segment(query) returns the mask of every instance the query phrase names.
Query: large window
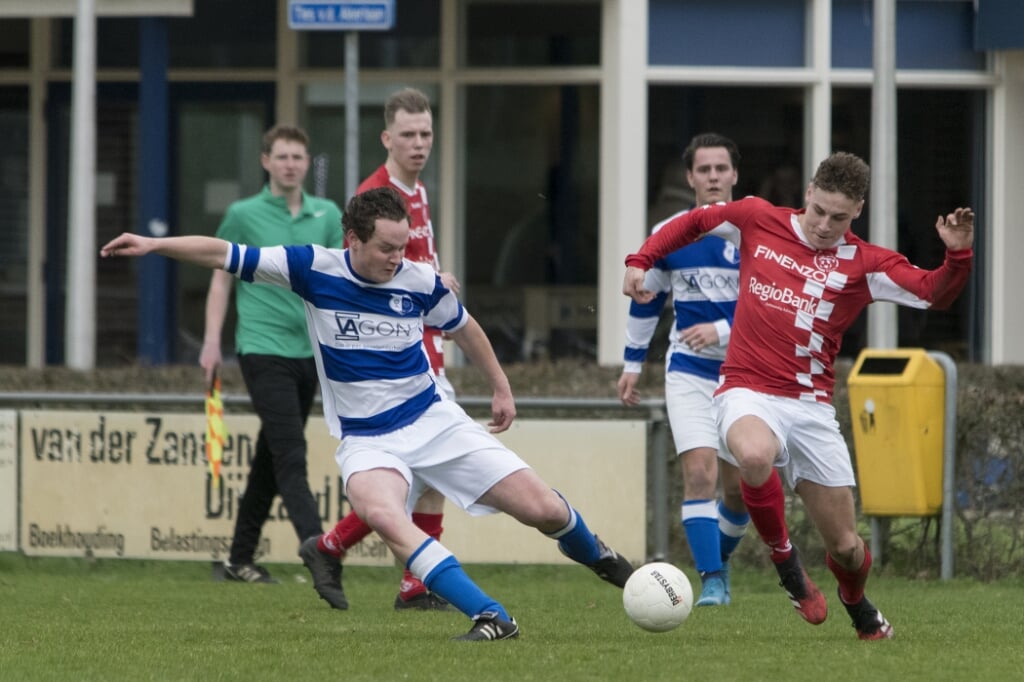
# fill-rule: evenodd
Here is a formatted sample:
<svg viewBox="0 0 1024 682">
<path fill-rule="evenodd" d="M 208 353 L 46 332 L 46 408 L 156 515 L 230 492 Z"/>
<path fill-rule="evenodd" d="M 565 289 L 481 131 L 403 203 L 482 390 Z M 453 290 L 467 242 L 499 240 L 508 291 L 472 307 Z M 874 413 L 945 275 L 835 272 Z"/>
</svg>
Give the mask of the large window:
<svg viewBox="0 0 1024 682">
<path fill-rule="evenodd" d="M 465 89 L 466 140 L 465 145 L 465 280 L 467 302 L 506 359 L 537 354 L 593 354 L 596 340 L 596 293 L 597 271 L 598 90 L 597 86 L 472 86 Z M 540 313 L 545 317 L 543 338 L 524 340 L 528 292 L 537 297 L 543 311 L 566 309 L 564 328 L 547 333 L 548 313 Z M 576 314 L 589 305 L 594 324 Z"/>
<path fill-rule="evenodd" d="M 0 68 L 28 67 L 29 63 L 30 26 L 28 19 L 0 19 Z"/>
<path fill-rule="evenodd" d="M 26 341 L 25 337 L 27 301 L 28 227 L 28 119 L 27 111 L 28 93 L 25 88 L 0 88 L 0 172 L 3 180 L 0 184 L 0 357 L 4 363 L 21 364 L 26 360 Z"/>
<path fill-rule="evenodd" d="M 267 180 L 260 161 L 262 135 L 268 126 L 266 104 L 257 93 L 240 94 L 233 102 L 206 98 L 202 92 L 192 92 L 179 104 L 175 121 L 177 145 L 176 208 L 176 231 L 181 234 L 214 235 L 230 202 L 259 192 Z M 179 337 L 177 354 L 180 362 L 195 362 L 201 347 L 205 324 L 205 303 L 210 277 L 208 270 L 186 265 L 177 268 L 178 291 Z M 226 356 L 234 351 L 235 316 L 232 312 L 226 319 L 221 341 Z"/>
<path fill-rule="evenodd" d="M 689 207 L 684 168 L 680 176 L 681 156 L 691 137 L 702 132 L 715 132 L 733 139 L 740 149 L 741 159 L 734 199 L 753 194 L 765 197 L 781 205 L 802 206 L 804 92 L 801 88 L 758 87 L 652 86 L 649 90 L 648 198 L 650 225 L 673 212 Z M 665 205 L 673 197 L 677 197 L 676 205 Z"/>
<path fill-rule="evenodd" d="M 984 226 L 984 196 L 981 152 L 984 148 L 984 96 L 976 91 L 902 89 L 897 98 L 898 133 L 897 138 L 897 248 L 915 264 L 929 269 L 941 265 L 945 249 L 934 228 L 936 218 L 959 206 L 972 206 L 980 213 L 978 223 Z M 948 352 L 957 360 L 977 360 L 979 349 L 975 340 L 980 319 L 982 287 L 975 284 L 959 297 L 948 311 L 923 311 L 900 306 L 898 314 L 898 341 L 900 346 L 918 346 Z M 833 149 L 857 153 L 870 163 L 870 92 L 864 88 L 836 88 L 833 93 Z M 844 355 L 855 356 L 866 344 L 863 318 L 847 334 L 842 351 Z M 866 238 L 871 238 L 870 211 L 868 207 L 854 224 L 855 232 Z M 980 255 L 984 248 L 984 230 L 976 230 L 976 250 Z"/>
<path fill-rule="evenodd" d="M 698 66 L 746 66 L 757 67 L 772 66 L 797 67 L 805 64 L 805 7 L 811 4 L 805 0 L 698 0 L 649 0 L 650 33 L 649 38 L 649 61 L 652 65 L 683 64 Z"/>
<path fill-rule="evenodd" d="M 135 231 L 137 226 L 136 185 L 138 126 L 137 92 L 134 85 L 110 85 L 97 87 L 96 128 L 95 234 L 97 244 L 102 244 L 124 231 Z M 71 155 L 71 115 L 70 88 L 63 84 L 52 86 L 49 96 L 55 113 L 48 131 L 49 203 L 47 207 L 46 296 L 47 363 L 62 364 L 65 358 L 64 342 L 66 306 L 68 233 L 72 228 L 69 212 L 69 166 Z M 136 360 L 138 290 L 133 269 L 138 266 L 134 259 L 104 260 L 96 269 L 96 361 L 98 365 L 120 364 Z"/>
<path fill-rule="evenodd" d="M 600 63 L 601 5 L 597 0 L 467 0 L 462 7 L 466 38 L 460 58 L 461 65 L 473 67 L 498 67 L 596 65 Z"/>
</svg>

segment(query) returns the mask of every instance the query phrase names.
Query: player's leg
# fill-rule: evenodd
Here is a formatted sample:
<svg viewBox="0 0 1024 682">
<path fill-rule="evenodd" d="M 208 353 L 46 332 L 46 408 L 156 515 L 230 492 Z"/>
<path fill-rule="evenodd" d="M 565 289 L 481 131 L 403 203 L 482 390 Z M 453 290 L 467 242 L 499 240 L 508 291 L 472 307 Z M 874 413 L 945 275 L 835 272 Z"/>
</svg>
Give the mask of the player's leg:
<svg viewBox="0 0 1024 682">
<path fill-rule="evenodd" d="M 422 582 L 409 569 L 405 567 L 399 593 L 393 602 L 396 610 L 410 609 L 431 610 L 448 610 L 448 604 L 442 599 L 431 593 Z M 443 514 L 445 499 L 441 494 L 432 489 L 426 489 L 417 501 L 412 514 L 414 524 L 432 538 L 439 542 L 443 531 Z"/>
<path fill-rule="evenodd" d="M 741 480 L 738 467 L 723 459 L 719 459 L 719 478 L 721 482 L 722 498 L 718 506 L 718 519 L 719 539 L 722 562 L 721 576 L 725 587 L 727 604 L 731 599 L 730 558 L 744 535 L 751 520 L 742 498 Z"/>
<path fill-rule="evenodd" d="M 355 510 L 377 533 L 397 558 L 413 571 L 428 587 L 475 621 L 473 628 L 459 639 L 474 640 L 506 639 L 518 635 L 518 626 L 500 603 L 485 593 L 471 580 L 453 554 L 439 542 L 429 536 L 411 522 L 406 509 L 406 499 L 409 493 L 409 483 L 399 470 L 389 468 L 374 468 L 354 472 L 346 479 L 346 493 Z"/>
<path fill-rule="evenodd" d="M 743 389 L 732 389 L 718 396 L 715 400 L 720 429 L 724 434 L 728 451 L 722 455 L 735 462 L 740 472 L 742 497 L 753 524 L 770 550 L 771 558 L 780 577 L 780 582 L 800 616 L 812 624 L 821 624 L 827 616 L 827 603 L 820 591 L 806 573 L 790 540 L 785 519 L 785 498 L 781 481 L 775 466 L 787 461 L 788 454 L 784 452 L 780 435 L 783 431 L 782 423 L 788 423 L 787 403 Z"/>
<path fill-rule="evenodd" d="M 354 511 L 350 511 L 327 532 L 304 541 L 300 546 L 299 555 L 312 575 L 314 587 L 320 597 L 333 608 L 345 610 L 349 605 L 342 586 L 342 560 L 347 550 L 373 531 Z"/>
<path fill-rule="evenodd" d="M 344 609 L 348 607 L 341 583 L 342 568 L 341 564 L 348 549 L 359 543 L 373 531 L 370 527 L 355 511 L 350 511 L 328 531 L 319 536 L 314 544 L 307 541 L 300 553 L 307 566 L 314 575 L 314 585 L 321 597 L 335 608 Z M 418 578 L 405 567 L 399 593 L 394 602 L 395 609 L 448 610 L 449 606 L 444 600 L 432 594 Z M 429 488 L 419 499 L 412 515 L 414 524 L 436 540 L 441 540 L 444 496 Z"/>
<path fill-rule="evenodd" d="M 573 560 L 588 567 L 604 580 L 619 587 L 623 586 L 633 571 L 631 563 L 609 547 L 590 531 L 582 517 L 561 495 L 546 485 L 532 469 L 522 468 L 504 477 L 478 499 L 477 503 L 503 511 L 525 525 L 536 528 L 549 537 L 557 540 L 560 551 Z"/>
<path fill-rule="evenodd" d="M 889 622 L 864 594 L 872 561 L 869 549 L 856 531 L 854 500 L 850 487 L 827 487 L 804 480 L 798 484 L 797 489 L 810 517 L 821 534 L 826 548 L 826 564 L 838 580 L 838 596 L 848 613 L 860 639 L 867 640 L 887 639 L 893 637 L 893 628 Z"/>
<path fill-rule="evenodd" d="M 679 460 L 683 489 L 680 518 L 694 562 L 702 581 L 702 591 L 694 605 L 702 607 L 727 604 L 727 592 L 722 573 L 722 554 L 720 545 L 717 491 L 719 437 L 712 402 L 716 382 L 686 372 L 668 371 L 665 380 L 666 407 Z"/>
<path fill-rule="evenodd" d="M 685 451 L 680 456 L 680 467 L 683 478 L 683 501 L 681 507 L 681 521 L 702 585 L 702 592 L 694 605 L 701 606 L 725 605 L 726 601 L 725 583 L 721 576 L 722 566 L 722 556 L 720 544 L 717 494 L 717 449 L 701 447 Z"/>
</svg>

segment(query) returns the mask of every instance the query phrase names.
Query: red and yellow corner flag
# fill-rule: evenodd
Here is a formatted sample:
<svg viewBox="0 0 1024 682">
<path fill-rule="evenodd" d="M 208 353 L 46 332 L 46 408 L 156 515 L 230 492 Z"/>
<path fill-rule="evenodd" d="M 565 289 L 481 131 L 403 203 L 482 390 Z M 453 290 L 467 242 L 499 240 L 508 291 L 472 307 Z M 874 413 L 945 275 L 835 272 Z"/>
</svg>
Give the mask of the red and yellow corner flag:
<svg viewBox="0 0 1024 682">
<path fill-rule="evenodd" d="M 207 422 L 206 435 L 206 454 L 214 489 L 220 486 L 220 468 L 223 449 L 226 437 L 226 430 L 223 420 L 223 405 L 221 397 L 221 382 L 218 374 L 215 369 L 212 381 L 208 388 L 205 404 Z"/>
</svg>

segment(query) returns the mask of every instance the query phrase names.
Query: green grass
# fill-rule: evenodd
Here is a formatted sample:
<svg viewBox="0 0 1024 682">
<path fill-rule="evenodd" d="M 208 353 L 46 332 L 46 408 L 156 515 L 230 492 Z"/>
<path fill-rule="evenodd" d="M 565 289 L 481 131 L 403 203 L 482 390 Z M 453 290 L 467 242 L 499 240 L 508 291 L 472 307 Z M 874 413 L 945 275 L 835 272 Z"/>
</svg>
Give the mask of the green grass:
<svg viewBox="0 0 1024 682">
<path fill-rule="evenodd" d="M 630 623 L 622 611 L 620 593 L 579 567 L 515 566 L 468 566 L 469 573 L 515 615 L 523 630 L 519 640 L 478 644 L 449 642 L 448 637 L 466 632 L 470 622 L 458 613 L 395 613 L 391 607 L 398 581 L 398 570 L 347 566 L 344 586 L 353 606 L 346 612 L 333 611 L 316 597 L 301 565 L 270 566 L 281 585 L 247 585 L 212 582 L 210 564 L 27 558 L 17 554 L 0 554 L 0 679 L 7 680 L 426 680 L 788 680 L 987 680 L 1020 679 L 1024 672 L 1024 580 L 982 584 L 967 580 L 947 582 L 873 578 L 868 592 L 895 626 L 896 640 L 870 643 L 859 642 L 834 596 L 829 600 L 833 610 L 825 624 L 814 628 L 799 619 L 771 575 L 759 570 L 734 569 L 734 604 L 726 608 L 696 610 L 678 630 L 663 634 L 646 633 Z M 829 574 L 814 574 L 828 595 L 834 595 L 834 581 Z"/>
</svg>

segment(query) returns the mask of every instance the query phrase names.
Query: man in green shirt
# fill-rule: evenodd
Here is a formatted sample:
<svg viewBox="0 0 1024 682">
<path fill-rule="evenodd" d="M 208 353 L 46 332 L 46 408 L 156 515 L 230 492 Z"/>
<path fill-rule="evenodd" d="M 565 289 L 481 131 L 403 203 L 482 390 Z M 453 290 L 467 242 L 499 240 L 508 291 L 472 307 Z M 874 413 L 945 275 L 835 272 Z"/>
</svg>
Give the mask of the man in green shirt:
<svg viewBox="0 0 1024 682">
<path fill-rule="evenodd" d="M 242 374 L 261 425 L 246 488 L 240 502 L 230 551 L 225 564 L 225 576 L 231 580 L 258 583 L 276 582 L 265 568 L 255 564 L 255 551 L 275 495 L 280 495 L 300 542 L 321 533 L 323 527 L 308 481 L 304 428 L 317 390 L 317 374 L 301 299 L 287 290 L 240 281 L 236 293 L 236 349 Z M 225 240 L 257 246 L 316 244 L 336 248 L 342 247 L 341 212 L 334 202 L 309 195 L 302 188 L 310 164 L 307 134 L 297 126 L 277 125 L 263 135 L 261 162 L 270 179 L 261 193 L 232 203 L 215 235 Z M 217 366 L 222 362 L 221 335 L 235 278 L 222 270 L 213 271 L 206 303 L 204 341 L 199 360 L 209 383 Z"/>
</svg>

